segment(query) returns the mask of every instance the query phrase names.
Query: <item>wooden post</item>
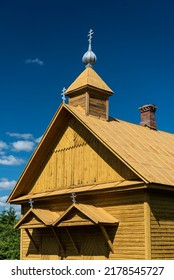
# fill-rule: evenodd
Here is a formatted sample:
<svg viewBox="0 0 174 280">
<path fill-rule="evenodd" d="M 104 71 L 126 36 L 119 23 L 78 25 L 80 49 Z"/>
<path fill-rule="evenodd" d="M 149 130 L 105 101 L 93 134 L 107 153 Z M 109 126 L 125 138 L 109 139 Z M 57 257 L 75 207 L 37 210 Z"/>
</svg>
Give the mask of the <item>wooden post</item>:
<svg viewBox="0 0 174 280">
<path fill-rule="evenodd" d="M 39 249 L 39 248 L 36 244 L 33 238 L 28 229 L 25 229 L 26 232 L 29 238 L 37 251 L 38 253 Z"/>
<path fill-rule="evenodd" d="M 86 115 L 89 115 L 89 97 L 90 99 L 89 94 L 90 93 L 86 92 L 86 96 L 85 100 L 86 98 L 85 104 L 86 106 L 85 111 Z"/>
<path fill-rule="evenodd" d="M 74 248 L 76 251 L 78 255 L 80 255 L 79 251 L 70 233 L 67 227 L 65 227 L 65 228 L 70 239 L 72 243 Z"/>
<path fill-rule="evenodd" d="M 109 118 L 109 100 L 107 98 L 106 103 L 106 119 L 108 122 Z"/>
<path fill-rule="evenodd" d="M 150 211 L 149 200 L 149 195 L 146 190 L 145 196 L 144 207 L 144 215 L 145 231 L 145 259 L 150 260 L 151 258 L 151 228 L 150 217 L 150 213 L 151 209 Z"/>
<path fill-rule="evenodd" d="M 104 226 L 99 224 L 99 226 L 108 244 L 112 252 L 113 254 L 114 252 L 114 250 L 113 245 L 108 235 Z"/>
<path fill-rule="evenodd" d="M 65 252 L 65 250 L 56 232 L 54 228 L 52 226 L 51 228 L 53 233 L 59 246 L 60 246 L 62 251 L 63 251 L 64 254 Z"/>
</svg>

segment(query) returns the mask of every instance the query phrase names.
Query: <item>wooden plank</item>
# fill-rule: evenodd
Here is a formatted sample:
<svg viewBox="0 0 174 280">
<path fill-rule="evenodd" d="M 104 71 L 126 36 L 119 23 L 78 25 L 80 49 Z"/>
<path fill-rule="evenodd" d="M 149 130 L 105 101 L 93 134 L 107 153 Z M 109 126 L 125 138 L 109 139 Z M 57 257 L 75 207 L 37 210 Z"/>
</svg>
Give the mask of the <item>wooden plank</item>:
<svg viewBox="0 0 174 280">
<path fill-rule="evenodd" d="M 106 103 L 106 119 L 108 122 L 109 118 L 109 100 L 107 98 Z"/>
<path fill-rule="evenodd" d="M 174 210 L 173 197 L 170 195 L 166 193 L 162 193 L 158 192 L 158 194 L 156 193 L 151 193 L 151 225 L 152 255 L 152 259 L 173 259 L 174 257 Z"/>
<path fill-rule="evenodd" d="M 73 221 L 67 222 L 69 221 L 65 221 L 61 222 L 58 226 L 59 227 L 66 227 L 64 226 L 69 227 L 76 226 L 89 225 L 93 225 L 95 224 L 89 221 Z"/>
<path fill-rule="evenodd" d="M 35 242 L 33 238 L 28 229 L 25 229 L 25 231 L 27 234 L 33 245 L 37 251 L 38 252 L 39 252 L 39 248 Z"/>
<path fill-rule="evenodd" d="M 54 228 L 52 226 L 51 228 L 53 233 L 58 244 L 61 248 L 61 249 L 63 252 L 64 254 L 65 252 L 65 250 L 56 232 Z"/>
<path fill-rule="evenodd" d="M 66 226 L 65 228 L 70 239 L 74 248 L 78 255 L 80 255 L 80 254 L 79 250 L 74 241 L 71 234 L 70 233 L 70 232 Z"/>
<path fill-rule="evenodd" d="M 23 246 L 24 230 L 22 229 L 20 229 L 20 260 L 24 259 L 23 258 L 24 253 Z"/>
<path fill-rule="evenodd" d="M 104 226 L 99 224 L 99 226 L 108 244 L 110 248 L 112 253 L 114 253 L 114 248 L 112 243 L 106 231 Z"/>
<path fill-rule="evenodd" d="M 86 115 L 89 115 L 89 94 L 90 93 L 86 92 Z"/>
</svg>

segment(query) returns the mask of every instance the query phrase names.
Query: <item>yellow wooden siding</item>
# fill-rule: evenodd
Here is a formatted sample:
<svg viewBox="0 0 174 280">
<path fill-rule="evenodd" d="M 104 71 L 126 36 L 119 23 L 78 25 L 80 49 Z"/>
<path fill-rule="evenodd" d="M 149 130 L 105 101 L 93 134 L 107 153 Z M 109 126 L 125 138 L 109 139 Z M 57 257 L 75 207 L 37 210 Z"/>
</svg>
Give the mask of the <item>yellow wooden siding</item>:
<svg viewBox="0 0 174 280">
<path fill-rule="evenodd" d="M 33 217 L 26 219 L 24 223 L 22 223 L 22 227 L 25 228 L 23 227 L 27 228 L 31 227 L 32 228 L 34 226 L 38 226 L 39 227 L 43 226 L 43 223 L 36 217 Z"/>
<path fill-rule="evenodd" d="M 144 204 L 143 206 L 144 198 L 144 193 L 140 191 L 136 193 L 115 194 L 117 193 L 111 195 L 113 196 L 108 196 L 108 202 L 107 199 L 107 195 L 104 195 L 103 203 L 98 202 L 101 208 L 103 206 L 105 210 L 119 220 L 119 224 L 116 232 L 114 227 L 110 227 L 110 235 L 115 234 L 113 245 L 114 245 L 114 253 L 109 253 L 109 259 L 145 259 L 145 235 L 144 212 Z M 105 198 L 108 203 L 109 204 L 105 204 Z M 100 196 L 98 200 L 102 200 Z"/>
<path fill-rule="evenodd" d="M 93 93 L 91 96 L 90 94 L 89 101 L 89 114 L 100 118 L 106 119 L 107 111 L 107 103 L 106 99 L 102 98 L 96 98 L 96 97 Z"/>
<path fill-rule="evenodd" d="M 57 141 L 57 143 L 38 172 L 40 175 L 35 179 L 34 184 L 29 193 L 34 193 L 65 188 L 76 185 L 77 186 L 99 183 L 116 181 L 120 181 L 124 179 L 129 179 L 136 178 L 136 175 L 130 170 L 119 160 L 102 144 L 83 126 L 76 120 L 73 118 L 69 120 L 67 125 Z"/>
<path fill-rule="evenodd" d="M 106 226 L 106 230 L 113 243 L 114 249 L 114 254 L 110 251 L 107 245 L 107 254 L 102 258 L 115 259 L 145 259 L 145 233 L 144 210 L 144 191 L 137 191 L 135 192 L 128 192 L 124 194 L 118 193 L 113 194 L 109 194 L 82 196 L 78 196 L 79 203 L 83 203 L 95 205 L 97 207 L 101 207 L 117 219 L 120 221 L 118 226 Z M 87 238 L 83 233 L 84 226 L 80 227 L 75 227 L 69 229 L 75 228 L 72 232 L 70 229 L 74 237 L 76 234 L 75 241 L 80 251 L 80 254 L 77 254 L 64 228 L 62 229 L 63 233 L 59 228 L 60 236 L 63 245 L 67 248 L 67 254 L 69 255 L 64 255 L 64 258 L 69 259 L 89 259 L 90 255 L 82 253 L 82 245 L 84 241 L 83 238 Z M 71 204 L 71 197 L 65 199 L 59 198 L 53 200 L 49 200 L 49 208 L 53 211 L 57 211 L 61 215 Z M 23 252 L 25 252 L 27 247 L 29 243 L 28 237 L 26 235 L 22 242 Z M 47 202 L 41 203 L 40 201 L 39 207 L 47 207 Z M 89 226 L 85 226 L 85 230 L 90 236 Z M 100 259 L 103 257 L 101 255 L 91 258 L 94 259 Z M 25 253 L 23 253 L 24 257 Z"/>
<path fill-rule="evenodd" d="M 83 108 L 84 110 L 86 106 L 86 97 L 85 93 L 83 94 L 77 95 L 73 95 L 70 97 L 69 98 L 69 104 L 75 106 L 79 106 Z"/>
<path fill-rule="evenodd" d="M 160 184 L 168 186 L 174 186 L 174 180 L 173 172 L 174 162 L 173 158 L 174 152 L 174 135 L 166 132 L 158 131 L 112 118 L 108 121 L 104 121 L 94 117 L 85 115 L 83 110 L 77 107 L 64 104 L 62 104 L 54 117 L 42 139 L 9 197 L 8 202 L 23 195 L 28 194 L 28 190 L 30 190 L 38 178 L 36 176 L 44 170 L 44 165 L 54 153 L 55 145 L 54 147 L 55 142 L 59 142 L 58 137 L 62 130 L 62 126 L 70 119 L 76 119 L 77 126 L 74 125 L 74 131 L 79 135 L 83 134 L 85 142 L 89 145 L 89 138 L 94 137 L 94 136 L 109 150 L 113 153 L 115 158 L 119 158 L 125 164 L 117 163 L 117 168 L 126 165 L 137 174 L 137 176 L 147 183 L 151 182 Z M 56 174 L 57 168 L 56 158 L 54 156 L 52 164 L 56 169 L 50 174 Z M 127 177 L 128 168 L 124 168 L 125 170 L 123 178 Z M 55 179 L 55 176 L 51 175 L 48 179 L 49 182 Z M 72 147 L 68 147 L 73 155 L 74 150 Z M 53 183 L 51 183 L 51 188 L 53 187 Z M 80 130 L 76 130 L 78 126 Z M 84 128 L 85 133 L 82 133 Z"/>
<path fill-rule="evenodd" d="M 42 235 L 40 240 L 41 246 L 41 259 L 44 260 L 60 260 L 61 258 L 61 250 L 59 245 L 56 240 L 56 239 L 53 234 L 50 228 L 46 229 L 43 229 L 42 231 Z"/>
<path fill-rule="evenodd" d="M 174 259 L 174 210 L 173 195 L 157 192 L 159 193 L 152 193 L 151 196 L 150 200 L 151 206 L 151 251 L 152 259 Z"/>
<path fill-rule="evenodd" d="M 39 251 L 36 250 L 36 249 L 30 240 L 27 234 L 24 229 L 21 229 L 22 233 L 22 241 L 21 248 L 22 256 L 21 256 L 23 260 L 37 260 L 41 259 L 41 248 L 40 235 L 40 231 L 36 229 L 30 230 L 29 231 L 38 247 L 39 247 Z"/>
</svg>

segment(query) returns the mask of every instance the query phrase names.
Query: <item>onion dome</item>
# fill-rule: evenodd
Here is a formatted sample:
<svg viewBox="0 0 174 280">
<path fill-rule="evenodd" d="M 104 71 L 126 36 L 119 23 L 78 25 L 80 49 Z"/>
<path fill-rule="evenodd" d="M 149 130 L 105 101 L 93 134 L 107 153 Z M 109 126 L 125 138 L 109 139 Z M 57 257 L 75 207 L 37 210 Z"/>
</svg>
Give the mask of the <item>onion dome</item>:
<svg viewBox="0 0 174 280">
<path fill-rule="evenodd" d="M 96 62 L 97 58 L 93 51 L 92 50 L 91 44 L 92 38 L 92 36 L 94 33 L 92 29 L 91 28 L 88 34 L 89 40 L 88 38 L 89 43 L 88 50 L 83 56 L 82 60 L 83 62 L 86 66 L 87 67 L 92 67 L 95 62 Z"/>
</svg>

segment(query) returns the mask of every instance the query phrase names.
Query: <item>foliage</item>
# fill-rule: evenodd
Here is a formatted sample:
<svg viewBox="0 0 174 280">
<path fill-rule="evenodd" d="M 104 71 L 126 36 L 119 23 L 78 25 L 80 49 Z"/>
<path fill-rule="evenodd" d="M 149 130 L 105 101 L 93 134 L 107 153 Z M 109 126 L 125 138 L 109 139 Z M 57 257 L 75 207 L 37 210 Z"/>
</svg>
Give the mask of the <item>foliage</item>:
<svg viewBox="0 0 174 280">
<path fill-rule="evenodd" d="M 13 208 L 12 207 L 8 210 L 4 210 L 0 215 L 0 260 L 9 259 L 7 260 L 19 259 L 20 253 L 20 233 L 18 229 L 14 229 L 14 225 L 16 224 L 17 220 L 16 214 Z"/>
</svg>

